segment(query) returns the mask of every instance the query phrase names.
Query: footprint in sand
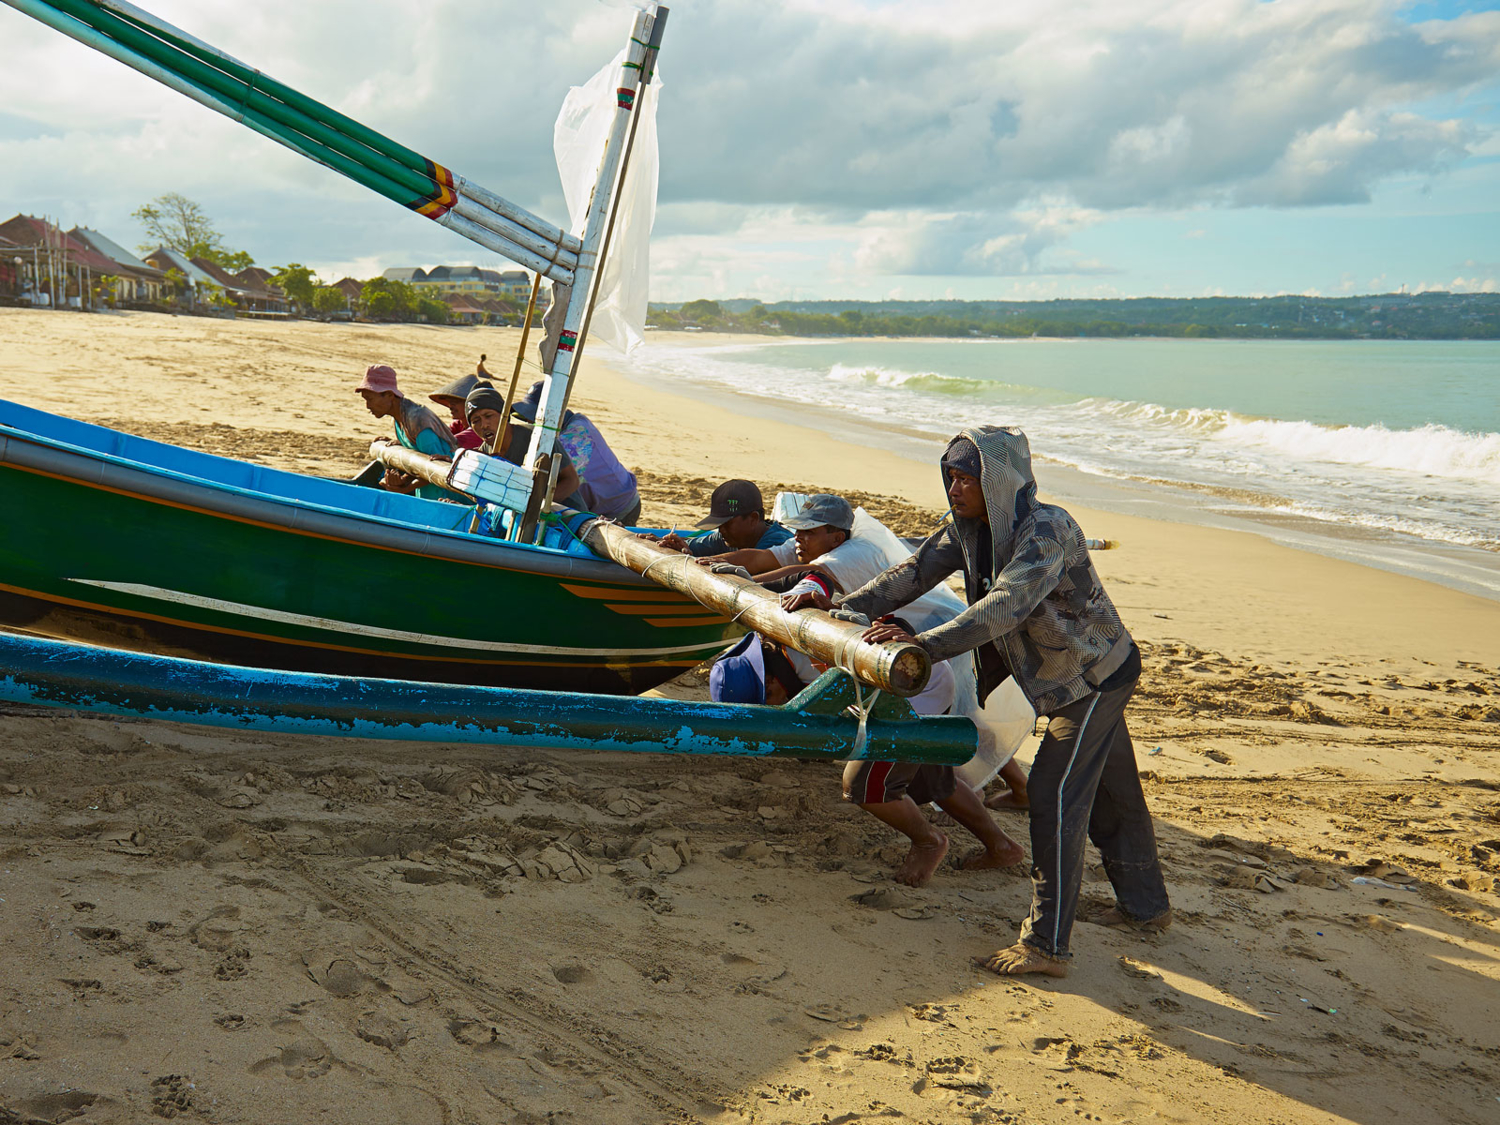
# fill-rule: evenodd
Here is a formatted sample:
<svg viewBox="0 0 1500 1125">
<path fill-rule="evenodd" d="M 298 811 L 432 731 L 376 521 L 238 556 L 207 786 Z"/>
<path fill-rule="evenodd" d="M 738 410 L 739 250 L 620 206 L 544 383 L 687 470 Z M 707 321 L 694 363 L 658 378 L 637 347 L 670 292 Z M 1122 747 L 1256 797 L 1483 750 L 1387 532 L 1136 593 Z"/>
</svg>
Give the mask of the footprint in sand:
<svg viewBox="0 0 1500 1125">
<path fill-rule="evenodd" d="M 375 1012 L 368 1012 L 361 1017 L 355 1029 L 357 1035 L 360 1039 L 386 1049 L 395 1050 L 405 1045 L 410 1037 L 408 1029 L 391 1018 Z"/>
<path fill-rule="evenodd" d="M 303 1031 L 296 1039 L 280 1048 L 277 1053 L 252 1065 L 249 1069 L 250 1074 L 258 1075 L 274 1072 L 279 1067 L 287 1078 L 306 1079 L 321 1077 L 331 1069 L 332 1059 L 326 1043 Z"/>
<path fill-rule="evenodd" d="M 167 1075 L 155 1078 L 151 1083 L 152 1112 L 155 1116 L 169 1119 L 193 1111 L 196 1085 L 190 1077 L 183 1075 Z"/>
<path fill-rule="evenodd" d="M 821 1021 L 833 1023 L 845 1030 L 861 1030 L 869 1016 L 865 1014 L 850 1015 L 838 1006 L 825 1002 L 803 1007 L 804 1014 Z"/>
<path fill-rule="evenodd" d="M 96 1105 L 108 1104 L 110 1100 L 95 1093 L 79 1090 L 72 1090 L 64 1092 L 43 1094 L 23 1099 L 0 1108 L 7 1116 L 2 1120 L 22 1122 L 62 1122 L 80 1116 Z"/>
<path fill-rule="evenodd" d="M 569 961 L 551 967 L 552 974 L 558 982 L 567 985 L 582 983 L 592 977 L 589 971 L 580 961 Z"/>
<path fill-rule="evenodd" d="M 850 901 L 858 905 L 882 911 L 897 911 L 905 909 L 919 908 L 925 905 L 919 898 L 904 889 L 891 885 L 885 885 L 851 896 Z"/>
<path fill-rule="evenodd" d="M 331 995 L 338 998 L 348 998 L 359 994 L 372 984 L 376 983 L 376 979 L 367 973 L 355 962 L 346 956 L 314 950 L 302 954 L 308 977 L 325 989 Z"/>
<path fill-rule="evenodd" d="M 1162 980 L 1161 974 L 1155 970 L 1126 956 L 1120 955 L 1116 960 L 1119 967 L 1125 974 L 1133 978 L 1143 980 Z"/>
</svg>

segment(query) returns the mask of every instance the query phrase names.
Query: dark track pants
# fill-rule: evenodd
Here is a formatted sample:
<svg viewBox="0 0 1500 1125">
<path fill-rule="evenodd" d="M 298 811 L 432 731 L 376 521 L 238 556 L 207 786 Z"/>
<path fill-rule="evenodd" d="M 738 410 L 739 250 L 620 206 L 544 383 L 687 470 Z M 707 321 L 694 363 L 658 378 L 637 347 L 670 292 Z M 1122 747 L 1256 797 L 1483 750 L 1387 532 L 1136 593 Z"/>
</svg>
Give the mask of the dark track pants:
<svg viewBox="0 0 1500 1125">
<path fill-rule="evenodd" d="M 1028 780 L 1034 892 L 1032 909 L 1021 930 L 1021 940 L 1053 956 L 1066 957 L 1079 894 L 1085 856 L 1085 834 L 1099 848 L 1120 909 L 1131 919 L 1145 921 L 1161 916 L 1170 906 L 1159 862 L 1152 821 L 1140 783 L 1124 712 L 1137 684 L 1133 681 L 1110 692 L 1095 692 L 1053 713 Z"/>
</svg>

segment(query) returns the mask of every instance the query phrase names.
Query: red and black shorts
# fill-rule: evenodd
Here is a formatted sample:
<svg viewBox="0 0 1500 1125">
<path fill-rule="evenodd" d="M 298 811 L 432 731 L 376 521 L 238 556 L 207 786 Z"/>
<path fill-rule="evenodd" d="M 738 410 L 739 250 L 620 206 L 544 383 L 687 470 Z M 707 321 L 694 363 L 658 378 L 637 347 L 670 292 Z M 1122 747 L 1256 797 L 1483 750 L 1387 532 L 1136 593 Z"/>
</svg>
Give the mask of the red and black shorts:
<svg viewBox="0 0 1500 1125">
<path fill-rule="evenodd" d="M 846 765 L 843 777 L 843 798 L 855 804 L 874 804 L 900 800 L 904 796 L 908 796 L 919 805 L 946 800 L 956 789 L 955 767 L 930 764 L 859 761 L 850 761 Z"/>
</svg>

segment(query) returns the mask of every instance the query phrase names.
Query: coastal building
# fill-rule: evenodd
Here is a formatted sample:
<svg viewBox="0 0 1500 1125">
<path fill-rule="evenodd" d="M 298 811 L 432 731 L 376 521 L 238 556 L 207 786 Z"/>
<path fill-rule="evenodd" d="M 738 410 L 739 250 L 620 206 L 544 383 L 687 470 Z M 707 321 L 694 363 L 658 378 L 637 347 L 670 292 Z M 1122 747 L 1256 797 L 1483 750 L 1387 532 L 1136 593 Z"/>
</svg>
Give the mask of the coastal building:
<svg viewBox="0 0 1500 1125">
<path fill-rule="evenodd" d="M 524 270 L 499 271 L 476 266 L 457 266 L 439 265 L 430 268 L 414 267 L 395 267 L 385 270 L 381 276 L 387 280 L 402 282 L 427 295 L 445 298 L 449 293 L 481 298 L 494 298 L 523 305 L 529 298 L 533 276 Z"/>
<path fill-rule="evenodd" d="M 398 281 L 408 284 L 416 285 L 422 283 L 426 278 L 425 271 L 420 267 L 395 267 L 384 270 L 381 277 L 388 281 Z"/>
<path fill-rule="evenodd" d="M 449 306 L 451 319 L 457 323 L 500 326 L 519 324 L 522 311 L 511 302 L 491 297 L 482 297 L 459 293 L 449 293 L 440 298 Z"/>
<path fill-rule="evenodd" d="M 335 282 L 332 287 L 337 289 L 344 294 L 349 312 L 355 311 L 362 299 L 363 287 L 364 283 L 350 277 L 345 277 Z"/>
<path fill-rule="evenodd" d="M 32 304 L 59 308 L 94 309 L 101 303 L 101 296 L 96 290 L 96 283 L 117 274 L 116 264 L 47 219 L 19 214 L 0 224 L 0 237 L 10 243 L 9 253 L 12 270 L 19 278 L 18 300 Z"/>
<path fill-rule="evenodd" d="M 11 252 L 17 249 L 16 243 L 4 237 L 0 237 L 0 299 L 9 303 L 18 299 L 20 288 L 20 273 L 24 258 Z"/>
<path fill-rule="evenodd" d="M 446 293 L 441 299 L 448 305 L 450 320 L 454 322 L 471 325 L 488 323 L 490 313 L 472 298 L 461 293 Z"/>
<path fill-rule="evenodd" d="M 147 254 L 144 261 L 168 275 L 174 270 L 181 275 L 182 296 L 186 305 L 191 308 L 208 301 L 211 293 L 222 287 L 215 278 L 203 270 L 191 259 L 173 249 L 163 246 Z"/>
<path fill-rule="evenodd" d="M 270 272 L 260 267 L 252 266 L 230 276 L 240 285 L 245 297 L 245 303 L 241 305 L 241 312 L 251 315 L 286 318 L 290 313 L 290 303 L 283 292 L 275 285 Z"/>
<path fill-rule="evenodd" d="M 149 265 L 100 232 L 82 227 L 74 227 L 68 234 L 115 264 L 115 275 L 118 280 L 114 288 L 114 299 L 117 304 L 156 304 L 165 300 L 167 286 L 164 272 Z"/>
<path fill-rule="evenodd" d="M 255 317 L 284 318 L 288 315 L 288 304 L 280 291 L 265 287 L 254 275 L 247 276 L 249 270 L 234 275 L 209 259 L 199 257 L 192 259 L 192 263 L 211 278 L 234 304 L 236 314 Z"/>
</svg>

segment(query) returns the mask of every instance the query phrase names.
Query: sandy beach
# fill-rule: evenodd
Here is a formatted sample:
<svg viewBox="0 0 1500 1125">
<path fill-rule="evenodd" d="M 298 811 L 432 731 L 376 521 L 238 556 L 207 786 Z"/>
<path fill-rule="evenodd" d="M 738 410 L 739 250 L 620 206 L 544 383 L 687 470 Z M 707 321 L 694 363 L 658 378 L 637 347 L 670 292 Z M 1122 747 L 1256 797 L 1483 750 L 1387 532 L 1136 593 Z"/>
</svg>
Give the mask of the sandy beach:
<svg viewBox="0 0 1500 1125">
<path fill-rule="evenodd" d="M 1066 980 L 1004 980 L 975 969 L 971 959 L 1012 942 L 1031 898 L 1024 870 L 971 874 L 947 867 L 921 891 L 889 882 L 897 838 L 841 799 L 830 767 L 265 736 L 9 707 L 0 716 L 0 1122 L 402 1122 L 1005 1123 L 1070 1121 L 1260 1123 L 1494 1122 L 1500 1096 L 1500 602 L 1278 545 L 1257 535 L 1074 508 L 1087 534 L 1121 543 L 1095 560 L 1146 661 L 1130 719 L 1178 922 L 1159 937 L 1079 924 Z M 424 395 L 487 357 L 490 371 L 509 376 L 516 330 L 207 320 L 151 314 L 83 315 L 0 309 L 0 397 L 174 443 L 303 472 L 348 475 L 383 429 L 352 391 L 366 364 L 391 363 L 409 394 Z M 645 522 L 669 526 L 699 518 L 713 485 L 728 477 L 852 496 L 903 534 L 923 534 L 944 508 L 936 467 L 631 382 L 590 353 L 574 399 L 641 475 Z M 1089 868 L 1084 898 L 1109 899 L 1101 867 Z M 666 691 L 701 696 L 703 678 L 689 673 Z M 1025 839 L 1025 813 L 999 813 L 1010 834 Z"/>
</svg>

